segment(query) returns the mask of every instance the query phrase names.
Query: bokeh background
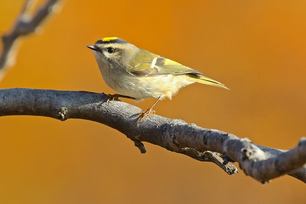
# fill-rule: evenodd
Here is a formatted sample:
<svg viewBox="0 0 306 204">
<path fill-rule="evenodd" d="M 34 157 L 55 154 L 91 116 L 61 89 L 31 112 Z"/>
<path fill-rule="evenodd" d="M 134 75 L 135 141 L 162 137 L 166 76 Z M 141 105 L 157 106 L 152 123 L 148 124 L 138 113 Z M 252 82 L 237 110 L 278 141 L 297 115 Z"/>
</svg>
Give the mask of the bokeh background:
<svg viewBox="0 0 306 204">
<path fill-rule="evenodd" d="M 257 143 L 284 149 L 294 146 L 300 137 L 306 135 L 305 123 L 306 117 L 306 78 L 306 1 L 240 0 L 231 1 L 223 0 L 195 0 L 187 1 L 175 0 L 135 1 L 67 0 L 62 2 L 56 14 L 49 18 L 37 34 L 27 37 L 22 40 L 16 63 L 6 74 L 5 78 L 0 82 L 1 88 L 22 87 L 70 90 L 82 90 L 112 93 L 103 81 L 93 56 L 86 46 L 99 38 L 107 36 L 119 36 L 140 46 L 195 68 L 226 84 L 232 91 L 197 85 L 190 86 L 181 91 L 172 101 L 163 101 L 157 108 L 158 113 L 168 117 L 179 118 L 202 126 L 231 132 L 243 137 L 247 137 Z M 0 147 L 0 203 L 11 204 L 20 203 L 43 204 L 114 203 L 243 203 L 249 204 L 264 203 L 270 204 L 306 203 L 305 184 L 288 176 L 281 177 L 266 185 L 262 185 L 241 173 L 230 177 L 212 164 L 199 162 L 146 143 L 148 153 L 142 156 L 131 142 L 118 132 L 101 124 L 79 120 L 70 120 L 63 122 L 41 117 L 0 117 L 1 140 Z M 0 0 L 0 33 L 10 29 L 23 3 L 23 0 Z M 148 106 L 154 101 L 149 99 L 141 102 L 127 101 L 143 108 Z"/>
</svg>

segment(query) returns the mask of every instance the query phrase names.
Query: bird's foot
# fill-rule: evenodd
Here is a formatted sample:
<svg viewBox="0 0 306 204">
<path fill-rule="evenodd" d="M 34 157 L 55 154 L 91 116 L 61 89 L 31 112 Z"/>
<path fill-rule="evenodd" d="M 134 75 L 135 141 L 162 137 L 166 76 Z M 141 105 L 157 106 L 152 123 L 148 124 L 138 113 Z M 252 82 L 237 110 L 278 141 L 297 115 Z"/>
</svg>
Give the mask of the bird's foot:
<svg viewBox="0 0 306 204">
<path fill-rule="evenodd" d="M 107 94 L 107 96 L 108 98 L 106 102 L 115 101 L 120 101 L 119 97 L 121 97 L 117 94 Z"/>
<path fill-rule="evenodd" d="M 109 97 L 108 98 L 106 102 L 115 101 L 120 101 L 119 97 L 120 98 L 124 98 L 133 99 L 135 100 L 135 98 L 133 97 L 128 96 L 119 94 L 105 94 Z"/>
<path fill-rule="evenodd" d="M 137 118 L 137 122 L 139 122 L 150 115 L 155 113 L 155 111 L 151 108 L 150 108 L 146 109 L 146 110 L 141 112 Z"/>
<path fill-rule="evenodd" d="M 98 104 L 99 109 L 104 103 L 109 104 L 109 102 L 114 101 L 120 101 L 119 98 L 118 94 L 109 94 L 103 93 L 101 94 L 105 97 L 106 95 L 106 99 L 102 101 L 101 100 Z"/>
</svg>

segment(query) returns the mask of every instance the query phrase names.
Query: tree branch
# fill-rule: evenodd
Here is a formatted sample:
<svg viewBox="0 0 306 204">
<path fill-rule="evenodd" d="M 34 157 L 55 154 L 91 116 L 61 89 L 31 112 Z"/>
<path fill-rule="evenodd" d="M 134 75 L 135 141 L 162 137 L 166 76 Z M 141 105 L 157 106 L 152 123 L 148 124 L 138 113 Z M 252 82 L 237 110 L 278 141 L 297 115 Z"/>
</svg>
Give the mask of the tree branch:
<svg viewBox="0 0 306 204">
<path fill-rule="evenodd" d="M 59 0 L 46 0 L 44 4 L 39 8 L 35 14 L 31 17 L 28 16 L 28 11 L 32 4 L 34 0 L 25 0 L 25 2 L 18 17 L 14 26 L 10 32 L 2 36 L 2 43 L 3 41 L 2 51 L 0 55 L 0 68 L 2 76 L 6 66 L 12 65 L 14 61 L 15 50 L 14 48 L 19 38 L 30 34 L 37 30 L 42 23 L 51 13 L 54 7 Z"/>
<path fill-rule="evenodd" d="M 202 128 L 193 124 L 188 124 L 181 120 L 167 118 L 157 115 L 152 115 L 137 123 L 137 117 L 141 111 L 138 107 L 119 101 L 108 101 L 108 96 L 104 94 L 99 94 L 87 92 L 22 89 L 2 89 L 0 92 L 0 116 L 13 115 L 30 115 L 45 116 L 63 120 L 74 118 L 89 120 L 98 122 L 114 128 L 118 130 L 134 141 L 139 148 L 144 150 L 144 145 L 140 142 L 148 142 L 162 147 L 174 152 L 184 154 L 201 161 L 211 161 L 219 165 L 224 169 L 228 168 L 235 172 L 235 168 L 231 165 L 231 161 L 238 162 L 245 174 L 263 183 L 267 182 L 271 179 L 288 174 L 306 183 L 306 139 L 302 137 L 297 146 L 287 151 L 275 149 L 253 144 L 249 139 L 241 139 L 232 134 L 217 130 Z"/>
</svg>

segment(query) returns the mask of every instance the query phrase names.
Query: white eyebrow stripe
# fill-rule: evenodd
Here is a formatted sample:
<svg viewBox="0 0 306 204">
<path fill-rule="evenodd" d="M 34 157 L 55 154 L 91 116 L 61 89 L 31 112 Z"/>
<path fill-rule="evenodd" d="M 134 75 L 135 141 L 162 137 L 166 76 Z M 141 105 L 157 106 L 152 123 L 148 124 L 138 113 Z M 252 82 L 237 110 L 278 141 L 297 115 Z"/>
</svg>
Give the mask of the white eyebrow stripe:
<svg viewBox="0 0 306 204">
<path fill-rule="evenodd" d="M 152 61 L 150 67 L 151 69 L 152 67 L 152 69 L 156 67 L 156 64 L 158 57 L 155 57 Z"/>
</svg>

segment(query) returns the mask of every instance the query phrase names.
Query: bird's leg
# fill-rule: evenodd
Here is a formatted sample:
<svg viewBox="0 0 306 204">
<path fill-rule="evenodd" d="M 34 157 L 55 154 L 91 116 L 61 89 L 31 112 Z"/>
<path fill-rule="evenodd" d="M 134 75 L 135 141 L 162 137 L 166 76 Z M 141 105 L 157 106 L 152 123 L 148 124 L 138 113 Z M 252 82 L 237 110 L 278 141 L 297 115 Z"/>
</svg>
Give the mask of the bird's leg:
<svg viewBox="0 0 306 204">
<path fill-rule="evenodd" d="M 154 113 L 154 112 L 153 108 L 157 105 L 161 98 L 162 97 L 158 97 L 154 104 L 149 108 L 144 111 L 141 112 L 137 119 L 137 121 L 140 121 L 144 118 L 153 113 Z"/>
</svg>

